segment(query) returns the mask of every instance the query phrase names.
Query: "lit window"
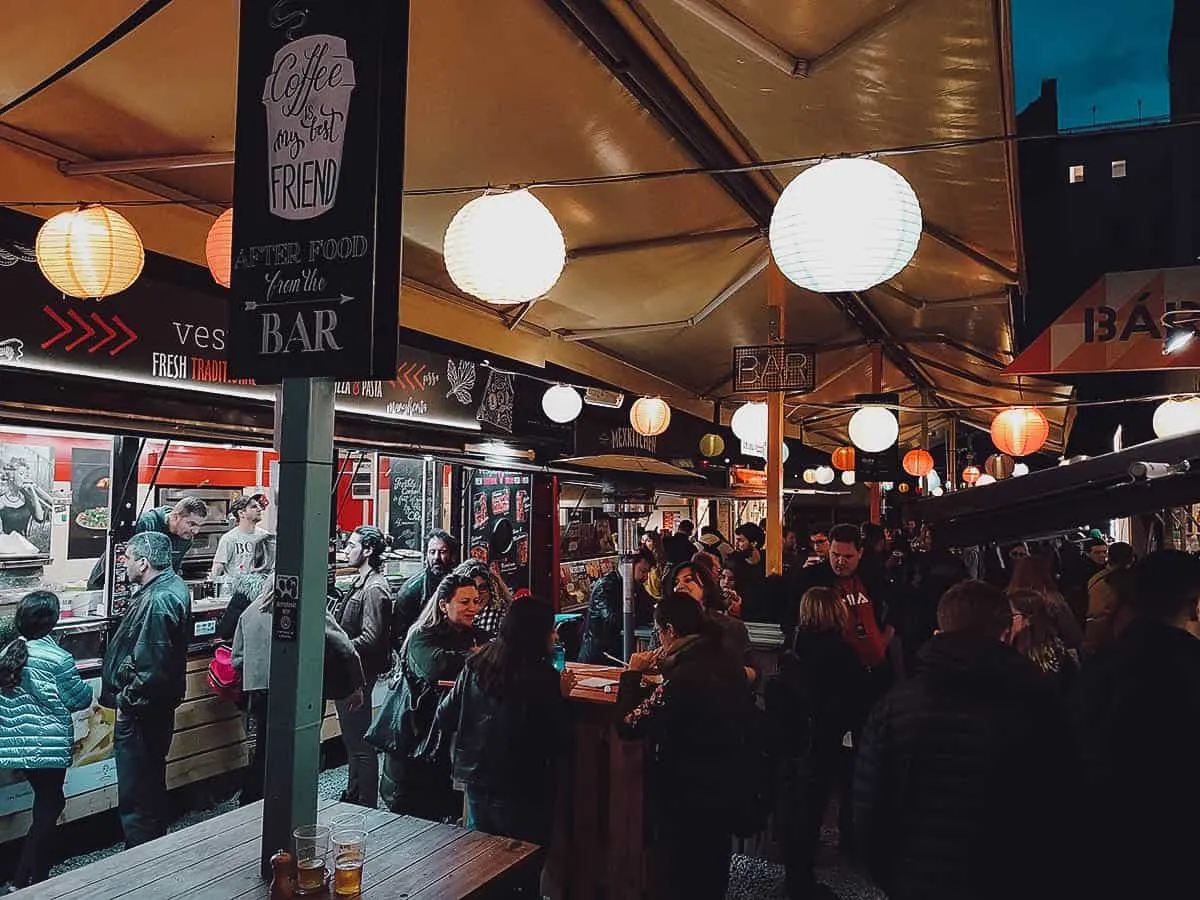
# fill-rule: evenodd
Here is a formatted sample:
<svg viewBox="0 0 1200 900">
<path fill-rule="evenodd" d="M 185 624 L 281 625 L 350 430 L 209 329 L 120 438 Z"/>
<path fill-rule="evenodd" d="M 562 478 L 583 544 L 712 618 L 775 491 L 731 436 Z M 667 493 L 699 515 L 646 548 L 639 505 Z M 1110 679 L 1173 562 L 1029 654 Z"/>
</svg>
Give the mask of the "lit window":
<svg viewBox="0 0 1200 900">
<path fill-rule="evenodd" d="M 1080 183 L 1084 181 L 1084 165 L 1074 165 L 1069 168 L 1069 182 L 1073 184 L 1076 183 Z"/>
<path fill-rule="evenodd" d="M 1127 167 L 1126 160 L 1122 159 L 1123 160 L 1114 160 L 1111 164 L 1111 175 L 1113 179 L 1117 179 L 1126 177 L 1127 171 Z"/>
</svg>

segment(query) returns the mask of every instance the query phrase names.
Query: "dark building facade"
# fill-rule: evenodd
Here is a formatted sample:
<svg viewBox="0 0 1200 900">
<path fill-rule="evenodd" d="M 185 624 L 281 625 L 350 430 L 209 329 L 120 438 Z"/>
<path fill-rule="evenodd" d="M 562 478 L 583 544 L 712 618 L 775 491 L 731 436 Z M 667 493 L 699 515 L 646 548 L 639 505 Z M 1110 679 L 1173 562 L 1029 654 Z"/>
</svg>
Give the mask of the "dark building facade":
<svg viewBox="0 0 1200 900">
<path fill-rule="evenodd" d="M 1018 135 L 1024 138 L 1019 147 L 1020 187 L 1027 290 L 1018 323 L 1018 337 L 1023 347 L 1041 333 L 1086 290 L 1107 272 L 1196 265 L 1200 252 L 1200 125 L 1181 128 L 1185 122 L 1200 120 L 1200 0 L 1177 0 L 1168 50 L 1171 107 L 1170 118 L 1127 124 L 1144 127 L 1060 130 L 1056 81 L 1044 80 L 1041 94 L 1017 116 Z M 1110 448 L 1116 425 L 1125 424 L 1126 444 L 1154 437 L 1149 424 L 1153 409 L 1146 405 L 1080 410 L 1069 453 L 1098 453 Z M 1073 377 L 1081 400 L 1117 398 L 1174 389 L 1195 390 L 1196 373 L 1121 374 Z"/>
</svg>

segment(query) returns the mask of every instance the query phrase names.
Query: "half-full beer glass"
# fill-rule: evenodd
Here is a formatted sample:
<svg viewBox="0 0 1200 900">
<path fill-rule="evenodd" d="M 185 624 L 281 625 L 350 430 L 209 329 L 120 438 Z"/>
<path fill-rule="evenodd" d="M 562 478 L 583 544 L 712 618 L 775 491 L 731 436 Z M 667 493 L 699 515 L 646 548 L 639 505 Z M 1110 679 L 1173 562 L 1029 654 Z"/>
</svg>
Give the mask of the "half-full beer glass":
<svg viewBox="0 0 1200 900">
<path fill-rule="evenodd" d="M 334 893 L 338 896 L 356 896 L 361 893 L 363 867 L 365 859 L 365 845 L 367 832 L 363 830 L 342 830 L 334 832 L 332 840 L 334 864 Z"/>
<path fill-rule="evenodd" d="M 300 895 L 320 894 L 326 890 L 327 867 L 330 845 L 330 831 L 327 826 L 314 825 L 298 827 L 293 834 L 296 852 L 297 880 L 296 893 Z"/>
</svg>

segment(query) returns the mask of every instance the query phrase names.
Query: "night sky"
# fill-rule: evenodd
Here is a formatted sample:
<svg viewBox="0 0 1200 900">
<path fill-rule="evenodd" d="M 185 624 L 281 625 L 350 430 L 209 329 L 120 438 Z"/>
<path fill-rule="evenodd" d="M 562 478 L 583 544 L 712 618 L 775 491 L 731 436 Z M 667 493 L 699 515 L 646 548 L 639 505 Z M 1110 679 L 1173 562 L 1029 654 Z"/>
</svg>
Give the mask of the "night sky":
<svg viewBox="0 0 1200 900">
<path fill-rule="evenodd" d="M 1015 88 L 1018 112 L 1039 95 L 1042 78 L 1058 77 L 1059 85 L 1060 127 L 1067 128 L 1093 124 L 1092 105 L 1096 106 L 1095 121 L 1100 124 L 1137 119 L 1137 100 L 1142 99 L 1142 117 L 1168 116 L 1167 48 L 1174 0 L 1013 0 Z"/>
</svg>

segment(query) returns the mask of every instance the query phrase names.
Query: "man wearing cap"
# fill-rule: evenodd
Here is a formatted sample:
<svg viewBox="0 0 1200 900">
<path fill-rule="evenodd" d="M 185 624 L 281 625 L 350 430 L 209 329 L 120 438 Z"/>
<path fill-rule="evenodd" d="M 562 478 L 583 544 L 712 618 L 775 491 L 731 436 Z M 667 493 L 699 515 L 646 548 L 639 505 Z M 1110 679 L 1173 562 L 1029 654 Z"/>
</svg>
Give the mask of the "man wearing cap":
<svg viewBox="0 0 1200 900">
<path fill-rule="evenodd" d="M 372 709 L 370 693 L 380 675 L 390 667 L 390 626 L 393 604 L 388 581 L 381 571 L 382 558 L 387 546 L 383 533 L 374 526 L 360 526 L 349 536 L 346 547 L 347 563 L 359 571 L 350 589 L 332 603 L 330 610 L 333 617 L 350 638 L 361 661 L 365 679 L 364 691 L 367 701 L 358 705 L 349 700 L 336 702 L 342 740 L 348 756 L 348 786 L 341 798 L 343 802 L 356 803 L 373 809 L 377 806 L 379 779 L 377 750 L 364 740 L 371 723 Z"/>
<path fill-rule="evenodd" d="M 101 704 L 116 711 L 114 750 L 118 780 L 118 806 L 127 849 L 165 835 L 167 825 L 165 763 L 173 736 L 175 711 L 185 695 L 187 652 L 191 631 L 190 596 L 185 582 L 172 570 L 172 544 L 166 534 L 145 531 L 130 538 L 122 561 L 130 584 L 137 587 L 129 608 L 109 645 L 103 662 Z"/>
</svg>

